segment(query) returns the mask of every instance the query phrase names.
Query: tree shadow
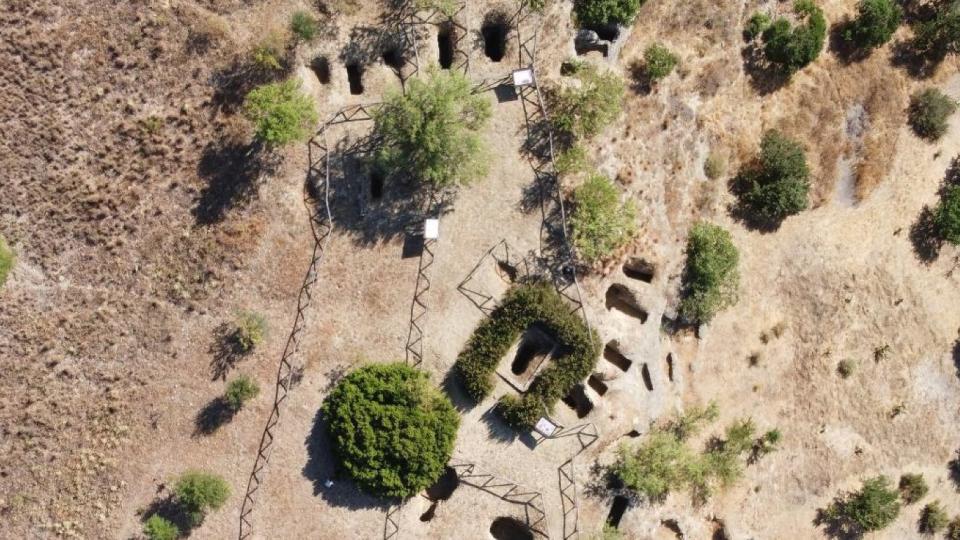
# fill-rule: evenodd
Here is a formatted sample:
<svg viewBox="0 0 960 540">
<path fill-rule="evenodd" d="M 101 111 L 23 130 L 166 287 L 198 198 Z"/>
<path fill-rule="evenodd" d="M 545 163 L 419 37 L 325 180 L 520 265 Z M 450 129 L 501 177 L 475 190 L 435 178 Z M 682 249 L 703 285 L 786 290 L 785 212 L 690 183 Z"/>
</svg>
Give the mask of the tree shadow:
<svg viewBox="0 0 960 540">
<path fill-rule="evenodd" d="M 229 141 L 209 144 L 204 148 L 198 167 L 198 175 L 207 182 L 207 186 L 201 190 L 200 196 L 193 213 L 197 225 L 210 225 L 221 222 L 231 208 L 245 205 L 256 195 L 259 178 L 273 171 L 277 163 L 275 156 L 262 151 L 261 145 L 255 142 L 251 143 Z"/>
<path fill-rule="evenodd" d="M 746 196 L 752 186 L 752 171 L 759 165 L 755 163 L 746 166 L 743 170 L 728 181 L 728 189 L 734 195 L 735 199 L 728 207 L 728 212 L 730 216 L 751 230 L 765 234 L 776 233 L 786 218 L 772 219 L 761 217 L 755 208 L 747 202 Z"/>
<path fill-rule="evenodd" d="M 227 323 L 223 323 L 214 328 L 214 338 L 208 350 L 212 357 L 210 365 L 212 380 L 226 380 L 226 375 L 248 351 L 244 350 L 240 342 L 237 329 Z"/>
<path fill-rule="evenodd" d="M 891 49 L 891 63 L 895 66 L 905 69 L 910 76 L 916 79 L 927 79 L 931 77 L 946 57 L 947 51 L 941 48 L 934 48 L 926 50 L 920 48 L 913 39 L 906 41 L 898 41 Z"/>
<path fill-rule="evenodd" d="M 463 389 L 462 384 L 457 373 L 456 367 L 452 367 L 445 375 L 441 383 L 441 390 L 445 393 L 459 413 L 463 414 L 475 408 L 477 404 Z"/>
<path fill-rule="evenodd" d="M 825 537 L 841 540 L 853 540 L 862 538 L 865 531 L 855 523 L 848 519 L 842 517 L 830 515 L 826 509 L 821 508 L 816 510 L 816 515 L 813 521 L 814 525 L 819 527 L 823 525 Z"/>
<path fill-rule="evenodd" d="M 915 255 L 924 265 L 929 265 L 936 261 L 944 244 L 945 240 L 935 224 L 933 209 L 929 205 L 925 205 L 917 219 L 911 227 L 909 235 Z M 938 190 L 938 196 L 942 199 L 950 189 L 956 186 L 960 186 L 960 155 L 952 160 L 946 172 L 945 177 Z"/>
<path fill-rule="evenodd" d="M 211 100 L 214 110 L 227 114 L 235 114 L 239 112 L 248 93 L 258 86 L 282 79 L 291 72 L 294 62 L 294 50 L 291 46 L 283 50 L 279 59 L 280 69 L 270 69 L 260 68 L 252 62 L 249 54 L 235 57 L 229 65 L 215 72 L 211 79 L 215 90 Z"/>
<path fill-rule="evenodd" d="M 140 518 L 140 522 L 146 522 L 152 515 L 157 515 L 173 523 L 180 530 L 182 537 L 189 537 L 192 529 L 198 525 L 182 505 L 178 503 L 172 493 L 168 493 L 165 495 L 154 499 L 147 507 L 143 509 Z"/>
<path fill-rule="evenodd" d="M 199 411 L 194 421 L 194 437 L 205 436 L 210 435 L 217 431 L 220 427 L 230 422 L 237 412 L 230 406 L 221 395 L 211 401 Z"/>
<path fill-rule="evenodd" d="M 790 75 L 774 64 L 767 61 L 762 47 L 757 43 L 750 43 L 741 50 L 741 54 L 744 64 L 744 69 L 748 76 L 752 88 L 761 96 L 771 94 L 785 86 L 790 81 Z"/>
<path fill-rule="evenodd" d="M 954 344 L 952 350 L 952 359 L 957 372 L 957 377 L 960 378 L 960 337 Z"/>
<path fill-rule="evenodd" d="M 651 94 L 653 89 L 653 80 L 650 76 L 645 62 L 638 60 L 633 60 L 628 67 L 628 72 L 630 75 L 630 89 L 636 93 L 643 96 Z"/>
<path fill-rule="evenodd" d="M 311 431 L 305 442 L 308 460 L 300 473 L 313 484 L 313 494 L 318 495 L 329 505 L 353 510 L 364 509 L 377 509 L 384 510 L 396 501 L 377 498 L 362 492 L 358 486 L 338 470 L 327 432 L 327 423 L 321 411 L 317 410 Z M 326 482 L 333 482 L 328 488 Z"/>
<path fill-rule="evenodd" d="M 954 458 L 948 464 L 949 477 L 957 491 L 960 491 L 960 449 L 958 449 Z"/>
<path fill-rule="evenodd" d="M 829 48 L 843 65 L 849 65 L 860 62 L 868 58 L 873 52 L 872 48 L 859 46 L 854 42 L 845 38 L 846 32 L 854 27 L 854 21 L 848 17 L 843 20 L 835 24 L 831 27 L 828 40 Z"/>
<path fill-rule="evenodd" d="M 496 403 L 486 410 L 481 417 L 481 421 L 486 425 L 489 438 L 496 442 L 505 443 L 511 443 L 517 439 L 519 435 L 517 431 L 507 424 L 499 413 L 498 408 L 499 403 Z"/>
</svg>

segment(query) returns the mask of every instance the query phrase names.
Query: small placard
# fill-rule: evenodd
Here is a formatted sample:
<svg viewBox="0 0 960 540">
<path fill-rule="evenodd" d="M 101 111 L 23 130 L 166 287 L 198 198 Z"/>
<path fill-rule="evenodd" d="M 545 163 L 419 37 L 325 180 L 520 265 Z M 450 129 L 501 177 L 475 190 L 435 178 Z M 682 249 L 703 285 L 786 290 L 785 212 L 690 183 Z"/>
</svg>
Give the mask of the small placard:
<svg viewBox="0 0 960 540">
<path fill-rule="evenodd" d="M 524 86 L 532 84 L 534 81 L 534 76 L 532 68 L 526 68 L 518 70 L 512 72 L 513 82 L 514 86 Z"/>
<path fill-rule="evenodd" d="M 424 227 L 424 238 L 430 240 L 435 240 L 439 238 L 439 219 L 426 219 Z"/>
<path fill-rule="evenodd" d="M 551 437 L 556 431 L 558 426 L 551 421 L 545 417 L 541 417 L 536 423 L 534 428 L 537 432 L 546 437 Z"/>
</svg>

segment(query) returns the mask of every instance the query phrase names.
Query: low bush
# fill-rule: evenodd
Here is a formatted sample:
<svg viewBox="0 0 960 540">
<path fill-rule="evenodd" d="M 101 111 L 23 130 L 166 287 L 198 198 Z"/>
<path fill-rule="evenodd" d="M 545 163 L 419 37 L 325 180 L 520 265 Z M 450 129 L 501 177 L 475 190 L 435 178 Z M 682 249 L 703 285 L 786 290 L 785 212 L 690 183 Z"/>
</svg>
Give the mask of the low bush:
<svg viewBox="0 0 960 540">
<path fill-rule="evenodd" d="M 325 400 L 322 409 L 334 453 L 341 468 L 364 490 L 376 496 L 402 498 L 414 495 L 432 484 L 441 476 L 453 450 L 459 424 L 459 416 L 447 397 L 431 384 L 426 373 L 401 363 L 369 365 L 358 369 L 343 378 Z"/>
<path fill-rule="evenodd" d="M 960 185 L 955 185 L 947 188 L 942 195 L 941 199 L 934 211 L 933 222 L 938 234 L 947 241 L 955 245 L 960 245 Z"/>
<path fill-rule="evenodd" d="M 837 371 L 841 378 L 846 379 L 850 377 L 854 372 L 856 367 L 854 362 L 850 359 L 843 359 L 838 363 L 837 367 Z"/>
<path fill-rule="evenodd" d="M 624 82 L 620 76 L 610 71 L 601 72 L 592 65 L 584 63 L 574 64 L 571 75 L 580 80 L 580 87 L 565 87 L 550 94 L 553 127 L 563 135 L 573 138 L 589 138 L 594 136 L 611 123 L 621 114 L 625 92 Z"/>
<path fill-rule="evenodd" d="M 228 407 L 235 411 L 239 411 L 244 405 L 244 404 L 258 395 L 260 391 L 258 384 L 249 377 L 245 375 L 241 375 L 234 379 L 228 384 L 224 395 L 224 399 Z"/>
<path fill-rule="evenodd" d="M 508 395 L 501 399 L 498 409 L 511 426 L 522 427 L 533 425 L 545 409 L 550 411 L 557 401 L 566 395 L 592 372 L 599 356 L 599 340 L 549 283 L 538 282 L 515 286 L 508 291 L 500 304 L 489 317 L 481 322 L 456 360 L 455 369 L 459 380 L 471 398 L 478 402 L 488 396 L 494 387 L 493 375 L 498 364 L 523 331 L 533 323 L 542 323 L 564 349 L 564 354 L 556 358 L 542 370 L 523 395 L 518 397 Z"/>
<path fill-rule="evenodd" d="M 706 158 L 704 162 L 704 173 L 709 180 L 716 180 L 722 176 L 726 170 L 726 163 L 724 159 L 719 153 L 711 152 Z"/>
<path fill-rule="evenodd" d="M 801 21 L 794 25 L 784 18 L 777 19 L 762 33 L 766 60 L 787 74 L 791 74 L 813 62 L 819 55 L 823 47 L 826 35 L 827 24 L 822 11 L 812 0 L 797 0 L 794 4 L 794 12 Z"/>
<path fill-rule="evenodd" d="M 675 54 L 660 43 L 656 43 L 646 48 L 644 52 L 645 71 L 652 81 L 658 81 L 669 75 L 675 68 L 679 62 L 679 58 Z"/>
<path fill-rule="evenodd" d="M 921 533 L 932 535 L 941 532 L 949 525 L 950 519 L 946 511 L 938 499 L 926 505 L 923 509 L 919 522 L 919 529 Z"/>
<path fill-rule="evenodd" d="M 706 501 L 716 489 L 730 486 L 742 475 L 745 453 L 751 451 L 769 435 L 755 439 L 756 425 L 750 420 L 738 420 L 726 428 L 724 439 L 715 438 L 705 451 L 699 454 L 690 449 L 674 428 L 677 424 L 687 424 L 689 420 L 676 419 L 664 428 L 654 428 L 646 439 L 634 450 L 623 444 L 618 451 L 617 460 L 610 469 L 610 473 L 617 478 L 629 489 L 648 501 L 660 502 L 671 492 L 688 488 L 697 503 Z M 717 411 L 713 406 L 699 411 L 692 416 L 701 417 L 705 411 Z M 779 430 L 770 430 L 768 434 L 776 432 L 776 437 L 779 441 Z M 768 450 L 776 449 L 774 444 Z"/>
<path fill-rule="evenodd" d="M 556 154 L 555 163 L 557 174 L 563 176 L 587 172 L 591 167 L 587 153 L 583 146 L 576 144 Z"/>
<path fill-rule="evenodd" d="M 261 314 L 251 311 L 242 311 L 236 314 L 235 327 L 233 333 L 233 338 L 238 349 L 242 352 L 250 352 L 264 341 L 267 333 L 267 324 L 265 318 Z"/>
<path fill-rule="evenodd" d="M 589 263 L 594 263 L 609 255 L 630 240 L 636 234 L 636 210 L 631 199 L 621 204 L 619 191 L 607 177 L 601 174 L 593 174 L 587 178 L 585 182 L 576 189 L 573 196 L 575 207 L 571 216 L 573 243 L 582 259 Z"/>
<path fill-rule="evenodd" d="M 900 497 L 907 505 L 912 504 L 923 498 L 927 493 L 929 489 L 922 474 L 916 474 L 908 473 L 902 475 L 899 482 Z"/>
<path fill-rule="evenodd" d="M 173 489 L 176 501 L 180 504 L 189 517 L 193 525 L 199 525 L 209 511 L 221 508 L 230 495 L 230 487 L 223 478 L 217 475 L 198 471 L 190 471 L 183 474 L 177 481 Z"/>
<path fill-rule="evenodd" d="M 705 323 L 710 321 L 718 312 L 735 303 L 739 286 L 739 253 L 728 231 L 718 226 L 706 223 L 697 223 L 691 230 L 686 248 L 687 259 L 682 281 L 682 299 L 680 305 L 680 313 L 687 321 L 695 323 Z"/>
<path fill-rule="evenodd" d="M 304 11 L 296 11 L 293 15 L 290 22 L 290 31 L 300 40 L 309 42 L 315 38 L 319 30 L 316 19 L 308 13 Z"/>
<path fill-rule="evenodd" d="M 947 131 L 949 117 L 956 112 L 957 108 L 956 102 L 936 88 L 929 88 L 912 96 L 908 114 L 909 121 L 913 129 L 919 136 L 932 141 L 939 140 Z"/>
<path fill-rule="evenodd" d="M 645 0 L 575 0 L 573 11 L 580 26 L 594 27 L 603 26 L 609 24 L 618 24 L 627 25 L 632 24 L 639 9 L 643 4 Z"/>
<path fill-rule="evenodd" d="M 417 180 L 440 187 L 465 184 L 485 176 L 487 169 L 486 151 L 478 132 L 490 117 L 490 103 L 486 96 L 473 93 L 470 81 L 461 73 L 433 71 L 427 80 L 416 78 L 410 80 L 406 92 L 398 90 L 388 94 L 382 107 L 374 114 L 375 132 L 382 142 L 376 156 L 376 165 L 388 174 Z"/>
<path fill-rule="evenodd" d="M 764 134 L 758 159 L 753 163 L 741 170 L 734 182 L 736 194 L 739 198 L 740 212 L 755 225 L 763 227 L 777 227 L 787 217 L 808 208 L 809 178 L 809 170 L 802 145 L 773 129 Z"/>
<path fill-rule="evenodd" d="M 747 39 L 751 41 L 760 36 L 770 27 L 772 21 L 767 14 L 759 12 L 754 12 L 748 20 L 744 28 L 744 33 Z"/>
<path fill-rule="evenodd" d="M 853 534 L 880 530 L 891 524 L 898 517 L 900 510 L 900 505 L 897 492 L 891 488 L 889 479 L 884 476 L 877 476 L 864 481 L 860 490 L 840 495 L 829 505 L 820 511 L 818 522 L 825 522 L 838 529 Z"/>
<path fill-rule="evenodd" d="M 858 15 L 844 30 L 843 36 L 846 41 L 852 43 L 861 48 L 871 49 L 881 46 L 889 41 L 900 24 L 902 19 L 903 11 L 901 7 L 892 0 L 860 0 L 858 7 Z"/>
<path fill-rule="evenodd" d="M 15 262 L 15 256 L 13 252 L 7 244 L 4 238 L 0 235 L 0 288 L 4 285 Z"/>
<path fill-rule="evenodd" d="M 145 536 L 150 540 L 174 540 L 178 538 L 181 533 L 178 527 L 170 521 L 158 515 L 151 515 L 144 523 L 143 531 Z"/>
<path fill-rule="evenodd" d="M 245 99 L 244 112 L 248 119 L 254 123 L 256 139 L 270 147 L 281 146 L 290 143 L 305 140 L 310 134 L 318 119 L 312 100 L 301 92 L 298 81 L 288 80 L 281 82 L 264 84 L 251 91 Z"/>
</svg>

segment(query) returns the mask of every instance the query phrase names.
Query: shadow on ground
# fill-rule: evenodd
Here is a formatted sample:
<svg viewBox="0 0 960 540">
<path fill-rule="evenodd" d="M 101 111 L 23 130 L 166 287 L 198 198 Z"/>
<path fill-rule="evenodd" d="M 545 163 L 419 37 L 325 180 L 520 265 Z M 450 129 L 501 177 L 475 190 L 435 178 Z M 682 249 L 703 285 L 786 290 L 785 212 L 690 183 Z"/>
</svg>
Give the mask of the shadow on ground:
<svg viewBox="0 0 960 540">
<path fill-rule="evenodd" d="M 945 240 L 935 224 L 934 217 L 934 209 L 929 206 L 924 206 L 917 219 L 911 227 L 909 235 L 915 255 L 924 264 L 929 265 L 936 261 L 944 244 Z M 946 172 L 945 177 L 938 190 L 938 196 L 942 199 L 947 190 L 955 186 L 960 186 L 960 156 L 953 159 Z"/>
<path fill-rule="evenodd" d="M 242 207 L 255 197 L 262 177 L 273 172 L 277 164 L 276 158 L 263 150 L 258 143 L 232 142 L 209 143 L 204 149 L 198 167 L 198 176 L 207 182 L 207 186 L 202 189 L 193 214 L 197 225 L 209 225 L 221 222 L 231 208 Z"/>
<path fill-rule="evenodd" d="M 224 398 L 221 396 L 212 400 L 199 411 L 194 421 L 194 436 L 202 436 L 209 435 L 217 431 L 218 429 L 232 420 L 236 413 L 234 409 L 229 406 Z"/>
</svg>

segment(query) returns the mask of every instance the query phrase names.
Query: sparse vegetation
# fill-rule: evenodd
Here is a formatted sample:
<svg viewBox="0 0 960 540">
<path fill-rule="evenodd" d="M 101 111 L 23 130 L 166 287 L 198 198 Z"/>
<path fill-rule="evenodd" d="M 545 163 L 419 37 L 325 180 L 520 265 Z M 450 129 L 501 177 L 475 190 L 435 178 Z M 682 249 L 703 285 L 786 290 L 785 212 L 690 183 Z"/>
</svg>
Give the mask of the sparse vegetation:
<svg viewBox="0 0 960 540">
<path fill-rule="evenodd" d="M 897 492 L 890 488 L 890 480 L 884 476 L 877 476 L 864 481 L 860 490 L 839 496 L 826 508 L 821 510 L 817 522 L 827 523 L 843 531 L 854 534 L 879 530 L 888 526 L 896 519 L 900 511 L 900 505 Z"/>
<path fill-rule="evenodd" d="M 719 311 L 735 303 L 739 284 L 739 253 L 728 231 L 718 226 L 706 223 L 698 223 L 692 228 L 688 239 L 686 252 L 687 260 L 683 277 L 683 298 L 680 305 L 680 312 L 687 321 L 705 323 L 710 321 Z"/>
<path fill-rule="evenodd" d="M 734 181 L 735 191 L 739 198 L 740 210 L 744 217 L 756 225 L 766 227 L 776 227 L 787 217 L 806 209 L 808 205 L 809 179 L 809 170 L 802 145 L 773 129 L 765 133 L 761 142 L 761 150 L 757 160 L 743 169 Z"/>
<path fill-rule="evenodd" d="M 501 399 L 498 408 L 508 423 L 517 427 L 533 425 L 546 408 L 551 411 L 556 401 L 567 395 L 575 385 L 587 377 L 595 367 L 599 352 L 598 341 L 591 331 L 549 283 L 533 283 L 516 286 L 507 292 L 501 303 L 488 319 L 482 321 L 457 359 L 455 367 L 458 378 L 471 398 L 478 402 L 487 397 L 493 389 L 493 373 L 497 365 L 524 330 L 533 323 L 542 323 L 557 341 L 564 346 L 566 354 L 555 358 L 540 373 L 520 399 L 508 394 Z"/>
<path fill-rule="evenodd" d="M 267 332 L 267 324 L 263 315 L 253 311 L 242 311 L 237 313 L 235 321 L 235 328 L 232 336 L 238 348 L 242 352 L 249 352 L 262 343 L 266 336 Z"/>
<path fill-rule="evenodd" d="M 891 39 L 902 19 L 902 8 L 892 0 L 861 0 L 858 4 L 858 15 L 844 30 L 843 36 L 845 40 L 861 48 L 870 49 L 880 47 Z"/>
<path fill-rule="evenodd" d="M 224 395 L 224 399 L 228 407 L 235 411 L 239 411 L 244 405 L 244 404 L 258 395 L 260 391 L 259 385 L 252 379 L 245 375 L 241 375 L 231 381 L 228 385 Z"/>
<path fill-rule="evenodd" d="M 949 117 L 957 111 L 957 103 L 936 88 L 929 88 L 912 96 L 909 111 L 909 120 L 912 127 L 918 136 L 933 141 L 939 140 L 947 131 Z"/>
<path fill-rule="evenodd" d="M 574 12 L 578 21 L 581 26 L 594 27 L 610 24 L 618 24 L 627 25 L 632 24 L 639 9 L 643 4 L 645 0 L 574 0 Z"/>
<path fill-rule="evenodd" d="M 322 409 L 334 453 L 341 468 L 364 490 L 373 495 L 384 497 L 409 497 L 431 485 L 443 472 L 452 452 L 459 424 L 459 416 L 447 397 L 431 384 L 427 374 L 401 363 L 368 365 L 354 371 L 343 378 L 325 400 Z"/>
<path fill-rule="evenodd" d="M 667 423 L 666 429 L 672 433 L 678 440 L 684 441 L 700 432 L 704 425 L 714 422 L 719 416 L 719 405 L 715 402 L 711 400 L 706 407 L 700 406 L 693 406 L 686 411 Z"/>
<path fill-rule="evenodd" d="M 929 489 L 922 474 L 905 473 L 900 477 L 899 485 L 900 495 L 905 504 L 912 504 L 917 502 L 925 496 Z"/>
<path fill-rule="evenodd" d="M 946 188 L 940 201 L 934 211 L 933 221 L 939 235 L 947 241 L 955 245 L 960 245 L 960 186 L 955 185 Z"/>
<path fill-rule="evenodd" d="M 189 517 L 193 526 L 199 525 L 209 511 L 216 510 L 223 506 L 230 494 L 230 488 L 224 479 L 218 475 L 197 471 L 190 471 L 183 474 L 177 481 L 174 487 L 175 498 Z"/>
<path fill-rule="evenodd" d="M 586 172 L 591 168 L 588 155 L 584 147 L 578 144 L 575 144 L 570 147 L 559 152 L 556 156 L 555 163 L 557 174 L 562 176 L 576 174 Z"/>
<path fill-rule="evenodd" d="M 290 29 L 294 36 L 303 41 L 309 42 L 315 38 L 319 30 L 317 22 L 315 18 L 307 12 L 303 11 L 297 11 L 292 16 L 290 23 Z"/>
<path fill-rule="evenodd" d="M 659 81 L 669 75 L 675 68 L 679 62 L 678 57 L 671 51 L 660 43 L 655 43 L 646 48 L 644 52 L 645 70 L 650 79 L 654 81 Z"/>
<path fill-rule="evenodd" d="M 6 283 L 8 276 L 14 265 L 15 261 L 15 255 L 6 242 L 7 241 L 0 235 L 0 289 Z"/>
<path fill-rule="evenodd" d="M 746 24 L 744 29 L 744 33 L 747 39 L 751 41 L 762 35 L 762 33 L 768 29 L 772 22 L 769 16 L 765 13 L 760 12 L 756 12 L 751 15 Z"/>
<path fill-rule="evenodd" d="M 383 141 L 376 155 L 376 164 L 389 174 L 405 177 L 440 187 L 466 184 L 484 176 L 487 170 L 485 150 L 478 133 L 490 116 L 490 104 L 486 96 L 473 94 L 469 80 L 459 72 L 434 72 L 425 80 L 415 78 L 410 80 L 406 93 L 395 91 L 387 95 L 383 107 L 374 114 L 375 131 Z"/>
<path fill-rule="evenodd" d="M 675 426 L 687 424 L 694 420 L 697 425 L 707 420 L 712 421 L 716 416 L 715 404 L 705 409 L 701 409 L 686 418 L 679 418 L 664 428 L 655 428 L 638 448 L 630 449 L 626 444 L 620 447 L 617 460 L 610 470 L 626 487 L 650 502 L 660 502 L 671 492 L 688 488 L 697 503 L 706 501 L 716 489 L 732 485 L 743 473 L 743 454 L 762 444 L 768 435 L 755 440 L 756 425 L 750 420 L 737 420 L 725 429 L 725 439 L 715 439 L 704 452 L 697 454 L 689 448 Z M 779 440 L 779 431 L 773 429 L 768 433 L 771 440 Z M 775 450 L 775 442 L 764 447 L 770 451 Z"/>
<path fill-rule="evenodd" d="M 259 42 L 253 47 L 250 53 L 250 62 L 254 69 L 262 73 L 276 75 L 284 72 L 287 68 L 287 58 L 286 58 L 288 43 L 284 35 L 276 31 L 271 31 Z"/>
<path fill-rule="evenodd" d="M 452 16 L 457 12 L 458 3 L 454 0 L 416 0 L 416 6 L 418 10 L 437 10 L 448 17 Z"/>
<path fill-rule="evenodd" d="M 581 62 L 573 65 L 572 75 L 580 81 L 580 87 L 565 87 L 551 94 L 551 109 L 554 128 L 564 135 L 574 138 L 589 138 L 594 136 L 616 119 L 621 112 L 625 91 L 623 80 L 615 73 L 610 71 L 601 72 L 592 65 Z"/>
<path fill-rule="evenodd" d="M 180 530 L 174 523 L 158 515 L 151 515 L 144 523 L 144 535 L 150 540 L 176 540 L 180 535 Z"/>
<path fill-rule="evenodd" d="M 254 89 L 247 95 L 244 105 L 244 112 L 248 119 L 255 124 L 255 137 L 268 147 L 275 147 L 306 139 L 317 122 L 317 115 L 312 100 L 301 92 L 299 85 L 294 79 L 281 82 L 265 84 Z"/>
<path fill-rule="evenodd" d="M 704 173 L 709 180 L 718 180 L 726 171 L 726 163 L 723 157 L 718 153 L 714 152 L 710 152 L 704 162 Z"/>
<path fill-rule="evenodd" d="M 938 499 L 926 505 L 923 509 L 919 522 L 919 529 L 921 533 L 932 535 L 940 532 L 947 528 L 950 519 L 946 511 Z"/>
<path fill-rule="evenodd" d="M 785 73 L 791 74 L 803 68 L 815 60 L 822 50 L 826 35 L 827 25 L 822 10 L 811 0 L 796 0 L 794 4 L 794 13 L 800 21 L 795 25 L 782 16 L 774 21 L 762 34 L 763 48 L 766 59 Z"/>
<path fill-rule="evenodd" d="M 635 222 L 636 211 L 632 201 L 620 202 L 620 194 L 611 181 L 602 174 L 592 174 L 574 191 L 574 201 L 576 205 L 571 217 L 571 223 L 573 231 L 573 242 L 581 258 L 590 263 L 596 262 L 609 255 L 632 238 L 636 230 Z"/>
</svg>

